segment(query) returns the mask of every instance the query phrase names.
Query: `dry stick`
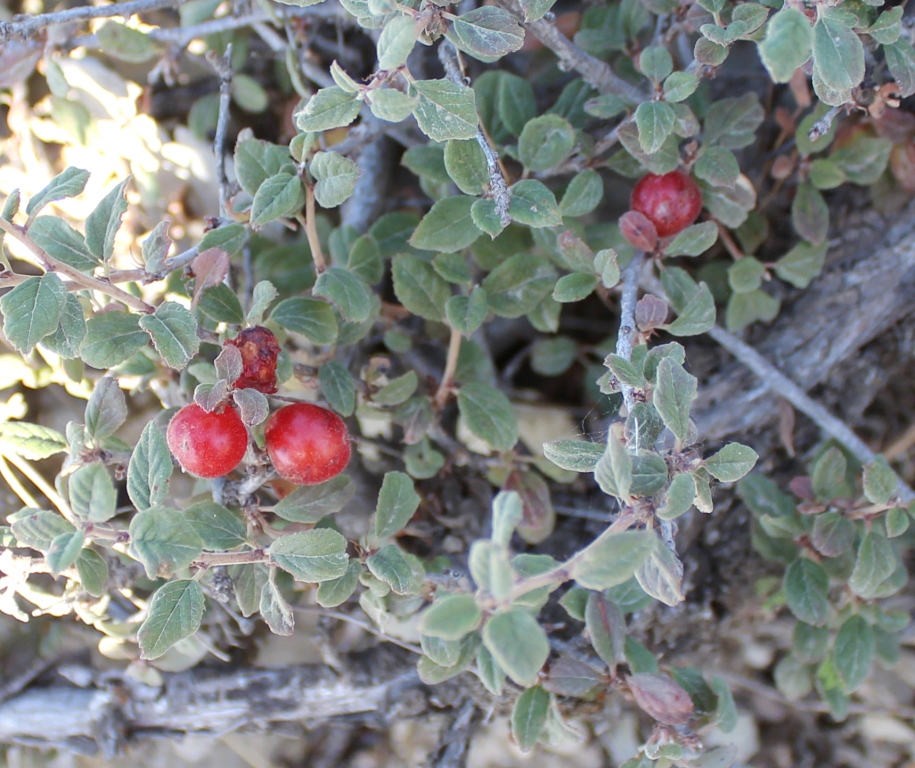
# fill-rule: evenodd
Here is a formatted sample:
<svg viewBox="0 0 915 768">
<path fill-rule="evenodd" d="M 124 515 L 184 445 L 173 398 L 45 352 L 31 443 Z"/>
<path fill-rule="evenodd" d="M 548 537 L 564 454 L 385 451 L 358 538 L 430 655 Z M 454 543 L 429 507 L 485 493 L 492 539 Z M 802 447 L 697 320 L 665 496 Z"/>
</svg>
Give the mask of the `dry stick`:
<svg viewBox="0 0 915 768">
<path fill-rule="evenodd" d="M 810 418 L 824 431 L 843 445 L 864 464 L 872 463 L 878 457 L 846 424 L 834 416 L 821 405 L 813 400 L 796 384 L 750 346 L 717 325 L 709 331 L 709 335 L 755 374 L 770 391 L 782 397 Z M 896 474 L 898 497 L 905 503 L 915 502 L 915 492 Z"/>
<path fill-rule="evenodd" d="M 28 235 L 26 231 L 0 217 L 0 228 L 15 238 L 28 248 L 41 262 L 46 270 L 64 275 L 84 289 L 94 290 L 107 295 L 142 313 L 153 313 L 155 309 L 144 301 L 126 292 L 107 281 L 87 275 L 53 257 L 42 248 Z"/>
<path fill-rule="evenodd" d="M 11 22 L 0 22 L 0 41 L 7 41 L 14 37 L 24 41 L 42 29 L 51 26 L 103 17 L 119 17 L 128 18 L 133 15 L 162 8 L 179 6 L 184 0 L 134 0 L 130 2 L 98 6 L 83 6 L 59 12 L 39 15 L 29 18 L 15 20 Z"/>
<path fill-rule="evenodd" d="M 620 322 L 616 346 L 616 354 L 628 361 L 631 357 L 636 326 L 635 313 L 638 294 L 639 280 L 645 260 L 644 252 L 637 251 L 630 262 L 623 271 L 620 310 Z M 632 386 L 621 383 L 623 398 L 627 409 L 630 413 L 635 404 Z"/>
<path fill-rule="evenodd" d="M 616 75 L 609 65 L 585 52 L 571 41 L 551 23 L 543 19 L 531 22 L 524 22 L 524 13 L 516 0 L 499 0 L 499 4 L 517 16 L 525 27 L 559 58 L 560 69 L 577 71 L 587 83 L 603 94 L 613 93 L 637 105 L 648 99 L 649 95 Z"/>
<path fill-rule="evenodd" d="M 221 58 L 214 54 L 206 57 L 216 71 L 220 79 L 220 95 L 217 126 L 214 141 L 214 150 L 217 166 L 217 176 L 219 184 L 220 207 L 221 215 L 228 217 L 230 213 L 229 209 L 230 185 L 227 175 L 225 157 L 225 147 L 231 98 L 231 88 L 233 75 L 231 65 L 232 43 L 228 43 L 224 54 Z"/>
<path fill-rule="evenodd" d="M 505 176 L 501 167 L 499 156 L 492 145 L 483 129 L 482 125 L 478 125 L 476 139 L 484 154 L 490 179 L 490 191 L 502 226 L 506 227 L 511 223 L 509 208 L 511 198 Z M 439 46 L 438 55 L 449 80 L 458 85 L 463 85 L 465 80 L 460 63 L 459 55 L 454 45 L 449 40 L 443 40 Z"/>
</svg>

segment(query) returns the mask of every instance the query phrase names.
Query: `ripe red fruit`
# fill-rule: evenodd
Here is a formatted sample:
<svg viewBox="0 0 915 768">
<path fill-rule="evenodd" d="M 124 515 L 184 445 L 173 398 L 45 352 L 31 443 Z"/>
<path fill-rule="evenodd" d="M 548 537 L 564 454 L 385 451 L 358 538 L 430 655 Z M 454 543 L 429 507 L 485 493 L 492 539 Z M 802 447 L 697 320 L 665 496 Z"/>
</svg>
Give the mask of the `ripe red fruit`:
<svg viewBox="0 0 915 768">
<path fill-rule="evenodd" d="M 343 471 L 350 459 L 351 450 L 347 428 L 338 415 L 324 408 L 309 403 L 295 403 L 281 408 L 272 414 L 267 423 L 265 433 L 266 450 L 277 472 L 282 478 L 301 485 L 312 485 L 325 482 Z"/>
<path fill-rule="evenodd" d="M 226 475 L 238 466 L 245 454 L 248 442 L 248 433 L 239 415 L 232 407 L 224 406 L 221 412 L 208 412 L 195 403 L 184 407 L 172 418 L 167 430 L 167 445 L 184 470 L 198 477 L 211 479 Z"/>
<path fill-rule="evenodd" d="M 666 237 L 678 233 L 694 222 L 700 213 L 703 204 L 701 191 L 695 181 L 688 175 L 679 170 L 662 175 L 648 174 L 638 181 L 632 193 L 631 200 L 631 209 L 644 215 L 654 224 L 659 237 Z"/>
<path fill-rule="evenodd" d="M 276 368 L 280 347 L 274 334 L 268 329 L 260 326 L 243 329 L 235 339 L 229 340 L 225 343 L 237 347 L 241 354 L 243 366 L 242 375 L 233 383 L 236 388 L 252 388 L 265 394 L 272 394 L 277 391 L 276 380 Z"/>
</svg>

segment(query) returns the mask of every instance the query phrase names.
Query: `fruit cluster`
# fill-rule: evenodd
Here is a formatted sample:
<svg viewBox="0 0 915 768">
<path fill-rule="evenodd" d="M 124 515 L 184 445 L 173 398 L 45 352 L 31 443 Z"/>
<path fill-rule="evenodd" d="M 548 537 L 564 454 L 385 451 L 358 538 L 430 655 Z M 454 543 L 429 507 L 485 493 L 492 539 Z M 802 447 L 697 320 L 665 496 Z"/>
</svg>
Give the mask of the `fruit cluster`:
<svg viewBox="0 0 915 768">
<path fill-rule="evenodd" d="M 265 444 L 268 455 L 278 475 L 282 478 L 300 485 L 312 485 L 327 481 L 344 470 L 350 460 L 351 450 L 347 428 L 341 418 L 330 410 L 308 403 L 295 403 L 280 408 L 269 417 L 265 430 Z M 234 405 L 226 399 L 209 412 L 196 403 L 181 408 L 168 425 L 167 442 L 173 455 L 184 470 L 200 478 L 213 479 L 229 474 L 242 462 L 248 447 L 248 431 Z M 242 360 L 242 373 L 233 384 L 235 389 L 254 389 L 265 394 L 277 392 L 276 368 L 280 347 L 273 333 L 265 328 L 257 326 L 245 330 L 225 344 L 239 348 Z"/>
</svg>

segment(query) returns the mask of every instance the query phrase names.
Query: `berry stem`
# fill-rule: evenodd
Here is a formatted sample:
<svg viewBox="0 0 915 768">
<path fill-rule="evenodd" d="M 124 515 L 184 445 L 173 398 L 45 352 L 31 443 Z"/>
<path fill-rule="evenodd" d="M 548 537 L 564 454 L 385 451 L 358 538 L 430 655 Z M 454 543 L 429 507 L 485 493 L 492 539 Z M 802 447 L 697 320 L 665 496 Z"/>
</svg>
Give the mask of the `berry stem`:
<svg viewBox="0 0 915 768">
<path fill-rule="evenodd" d="M 306 181 L 304 182 L 306 199 L 305 208 L 306 209 L 304 225 L 315 268 L 316 275 L 320 275 L 326 270 L 327 266 L 321 248 L 316 225 L 315 202 L 314 187 Z"/>
</svg>

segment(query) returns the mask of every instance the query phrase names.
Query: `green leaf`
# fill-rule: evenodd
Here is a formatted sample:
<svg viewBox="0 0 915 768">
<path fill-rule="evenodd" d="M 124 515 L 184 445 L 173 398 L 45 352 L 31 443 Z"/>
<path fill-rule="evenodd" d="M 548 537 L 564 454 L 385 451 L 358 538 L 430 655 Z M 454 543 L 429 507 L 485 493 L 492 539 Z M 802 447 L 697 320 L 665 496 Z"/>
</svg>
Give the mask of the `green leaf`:
<svg viewBox="0 0 915 768">
<path fill-rule="evenodd" d="M 843 172 L 849 181 L 856 184 L 865 185 L 875 184 L 887 166 L 890 152 L 892 146 L 888 139 L 872 137 L 860 137 L 851 144 L 836 150 L 831 154 L 830 158 Z"/>
<path fill-rule="evenodd" d="M 668 484 L 668 468 L 665 459 L 658 454 L 651 451 L 641 450 L 633 457 L 632 474 L 632 480 L 630 491 L 632 495 L 644 497 L 652 496 L 662 490 Z"/>
<path fill-rule="evenodd" d="M 652 402 L 664 423 L 681 442 L 686 438 L 689 428 L 689 417 L 691 405 L 697 394 L 697 379 L 686 372 L 682 366 L 670 358 L 666 358 L 658 365 L 657 382 L 652 395 Z"/>
<path fill-rule="evenodd" d="M 412 564 L 406 555 L 395 544 L 390 544 L 383 547 L 366 559 L 366 565 L 371 573 L 377 578 L 389 585 L 394 594 L 402 595 L 415 594 L 419 588 L 418 580 Z"/>
<path fill-rule="evenodd" d="M 92 255 L 102 262 L 107 261 L 113 253 L 114 243 L 117 232 L 121 225 L 121 218 L 127 209 L 127 201 L 125 195 L 126 186 L 130 181 L 129 177 L 113 188 L 86 219 L 85 226 L 86 231 L 85 242 Z"/>
<path fill-rule="evenodd" d="M 644 48 L 638 57 L 637 66 L 640 72 L 648 78 L 657 83 L 661 82 L 671 74 L 673 67 L 673 60 L 667 49 L 660 45 L 654 45 Z"/>
<path fill-rule="evenodd" d="M 896 42 L 883 46 L 884 55 L 891 74 L 900 90 L 902 96 L 907 97 L 915 93 L 915 49 L 910 42 L 900 37 Z"/>
<path fill-rule="evenodd" d="M 576 143 L 575 130 L 568 121 L 556 114 L 546 114 L 531 120 L 526 124 L 519 138 L 518 148 L 519 158 L 529 172 L 545 171 L 559 164 L 568 157 Z"/>
<path fill-rule="evenodd" d="M 420 501 L 419 495 L 415 492 L 413 480 L 406 474 L 394 471 L 386 473 L 379 494 L 375 512 L 375 534 L 378 539 L 382 540 L 393 536 L 404 528 L 413 516 L 418 508 Z"/>
<path fill-rule="evenodd" d="M 813 53 L 815 70 L 824 83 L 835 91 L 844 91 L 853 89 L 859 85 L 864 78 L 865 70 L 864 47 L 859 37 L 851 28 L 834 17 L 820 12 L 813 30 L 814 34 Z"/>
<path fill-rule="evenodd" d="M 248 237 L 248 229 L 240 224 L 232 223 L 222 225 L 206 233 L 198 246 L 199 253 L 203 253 L 212 248 L 224 251 L 231 257 L 241 252 Z"/>
<path fill-rule="evenodd" d="M 199 295 L 198 307 L 207 317 L 218 322 L 222 322 L 241 325 L 244 321 L 244 313 L 237 295 L 228 285 L 222 283 L 207 288 Z"/>
<path fill-rule="evenodd" d="M 275 582 L 272 574 L 270 574 L 260 592 L 258 608 L 271 632 L 280 636 L 291 636 L 294 631 L 294 613 Z"/>
<path fill-rule="evenodd" d="M 704 126 L 704 136 L 706 147 L 715 145 L 733 149 L 739 149 L 747 146 L 755 140 L 755 131 L 764 118 L 764 112 L 755 93 L 748 92 L 739 97 L 727 98 L 716 101 L 709 107 Z"/>
<path fill-rule="evenodd" d="M 105 594 L 109 572 L 106 560 L 94 550 L 83 547 L 76 562 L 76 566 L 79 580 L 84 590 L 92 596 L 98 598 Z"/>
<path fill-rule="evenodd" d="M 858 614 L 846 620 L 838 632 L 835 639 L 832 654 L 833 663 L 846 693 L 851 693 L 858 689 L 869 673 L 875 656 L 876 648 L 875 636 L 871 625 Z"/>
<path fill-rule="evenodd" d="M 184 517 L 201 539 L 203 548 L 212 551 L 224 551 L 233 549 L 245 543 L 247 539 L 247 532 L 245 523 L 240 514 L 234 512 L 215 502 L 205 500 L 196 503 L 184 510 Z"/>
<path fill-rule="evenodd" d="M 396 69 L 405 63 L 412 50 L 419 35 L 419 31 L 416 23 L 410 15 L 402 14 L 389 19 L 384 25 L 376 46 L 379 69 L 386 70 Z"/>
<path fill-rule="evenodd" d="M 55 539 L 60 535 L 74 532 L 74 526 L 58 514 L 50 511 L 30 508 L 25 508 L 12 515 L 8 515 L 7 520 L 10 524 L 11 530 L 17 544 L 35 549 L 42 552 L 47 552 Z"/>
<path fill-rule="evenodd" d="M 415 371 L 411 370 L 401 376 L 391 380 L 372 395 L 371 399 L 374 404 L 382 406 L 389 406 L 400 405 L 412 396 L 419 383 L 418 375 Z"/>
<path fill-rule="evenodd" d="M 826 511 L 816 516 L 810 538 L 815 549 L 822 554 L 828 557 L 838 557 L 850 549 L 854 543 L 857 533 L 855 526 L 852 522 L 839 513 Z"/>
<path fill-rule="evenodd" d="M 274 541 L 268 551 L 272 559 L 279 567 L 293 575 L 297 580 L 309 583 L 318 583 L 341 577 L 346 572 L 349 560 L 346 551 L 346 540 L 341 534 L 329 529 L 314 529 L 308 531 L 286 535 Z"/>
<path fill-rule="evenodd" d="M 870 530 L 865 536 L 859 547 L 853 572 L 849 578 L 848 585 L 854 594 L 866 600 L 871 599 L 878 594 L 881 588 L 894 572 L 899 564 L 899 557 L 894 545 L 885 538 Z"/>
<path fill-rule="evenodd" d="M 819 158 L 810 163 L 810 180 L 816 188 L 821 190 L 828 189 L 833 189 L 841 185 L 847 181 L 847 176 L 840 166 L 831 159 Z"/>
<path fill-rule="evenodd" d="M 275 298 L 277 294 L 276 288 L 267 280 L 261 280 L 254 286 L 252 298 L 250 307 L 245 319 L 248 325 L 256 325 L 262 322 L 263 314 Z"/>
<path fill-rule="evenodd" d="M 77 196 L 83 191 L 90 176 L 88 171 L 73 167 L 69 167 L 56 176 L 41 190 L 32 197 L 26 207 L 26 213 L 31 221 L 44 206 L 56 201 Z"/>
<path fill-rule="evenodd" d="M 139 629 L 137 637 L 141 652 L 141 657 L 145 659 L 154 659 L 163 655 L 178 642 L 194 634 L 198 630 L 203 617 L 205 606 L 203 592 L 198 582 L 191 580 L 179 580 L 165 584 L 155 592 L 150 602 L 147 617 Z"/>
<path fill-rule="evenodd" d="M 813 31 L 807 17 L 796 8 L 785 6 L 771 18 L 766 28 L 766 37 L 759 45 L 760 56 L 775 83 L 787 83 L 791 78 L 795 70 L 807 62 L 811 55 L 814 38 Z"/>
<path fill-rule="evenodd" d="M 413 82 L 411 90 L 419 94 L 419 101 L 415 109 L 416 120 L 421 130 L 432 140 L 440 142 L 455 139 L 468 139 L 475 138 L 478 128 L 478 119 L 473 90 L 467 86 L 459 85 L 443 79 L 423 80 Z"/>
<path fill-rule="evenodd" d="M 319 378 L 322 393 L 334 411 L 345 417 L 352 415 L 355 410 L 357 392 L 355 383 L 346 366 L 337 361 L 328 361 L 319 369 Z"/>
<path fill-rule="evenodd" d="M 535 342 L 531 350 L 530 365 L 536 373 L 546 376 L 558 376 L 568 370 L 576 361 L 578 354 L 578 346 L 573 339 L 563 336 L 541 339 Z"/>
<path fill-rule="evenodd" d="M 524 31 L 514 16 L 504 9 L 494 6 L 483 6 L 463 14 L 453 20 L 451 29 L 447 36 L 457 48 L 484 62 L 494 62 L 506 55 L 520 49 L 524 40 Z"/>
<path fill-rule="evenodd" d="M 576 560 L 572 569 L 571 576 L 582 586 L 589 589 L 602 590 L 622 584 L 630 579 L 642 563 L 646 560 L 657 545 L 658 539 L 652 531 L 626 531 L 621 533 L 604 534 L 584 550 Z"/>
<path fill-rule="evenodd" d="M 79 516 L 94 522 L 104 522 L 110 519 L 116 514 L 117 490 L 105 465 L 100 462 L 94 462 L 79 469 L 70 476 L 68 484 L 69 501 L 74 512 Z"/>
<path fill-rule="evenodd" d="M 798 188 L 792 206 L 792 223 L 799 235 L 814 245 L 821 245 L 825 240 L 828 232 L 829 218 L 829 210 L 821 193 L 808 181 L 804 181 Z"/>
<path fill-rule="evenodd" d="M 0 298 L 0 310 L 3 314 L 3 334 L 12 346 L 24 355 L 30 354 L 38 342 L 56 330 L 66 302 L 66 287 L 55 273 L 50 272 L 38 277 L 29 277 Z"/>
<path fill-rule="evenodd" d="M 583 273 L 573 273 L 562 277 L 556 284 L 552 296 L 557 302 L 568 303 L 580 301 L 590 295 L 597 286 L 598 282 L 597 276 Z"/>
<path fill-rule="evenodd" d="M 458 394 L 458 407 L 465 424 L 472 433 L 486 442 L 496 451 L 509 451 L 518 440 L 518 425 L 511 403 L 505 395 L 490 385 L 480 382 L 471 382 L 462 386 Z"/>
<path fill-rule="evenodd" d="M 394 258 L 392 268 L 394 291 L 397 298 L 411 313 L 428 320 L 439 321 L 443 319 L 442 310 L 451 295 L 451 290 L 447 281 L 438 274 L 430 263 L 412 255 L 402 254 Z"/>
<path fill-rule="evenodd" d="M 329 515 L 335 514 L 344 508 L 355 494 L 355 486 L 350 478 L 343 475 L 338 475 L 330 480 L 316 485 L 299 487 L 276 504 L 273 510 L 275 514 L 284 519 L 297 523 L 315 523 Z"/>
<path fill-rule="evenodd" d="M 54 216 L 39 216 L 29 228 L 29 234 L 33 240 L 52 256 L 59 261 L 83 272 L 92 272 L 99 263 L 86 244 L 85 238 L 65 221 Z"/>
<path fill-rule="evenodd" d="M 165 437 L 154 421 L 150 421 L 144 428 L 130 458 L 127 473 L 127 491 L 131 500 L 139 510 L 145 510 L 159 505 L 166 497 L 173 468 L 170 454 Z"/>
<path fill-rule="evenodd" d="M 664 249 L 665 254 L 670 257 L 681 256 L 698 256 L 705 252 L 718 240 L 718 228 L 716 222 L 703 222 L 692 225 L 681 231 Z"/>
<path fill-rule="evenodd" d="M 571 217 L 580 217 L 592 212 L 600 203 L 603 198 L 604 192 L 603 180 L 599 173 L 591 168 L 577 174 L 572 178 L 563 195 L 560 204 L 560 211 L 562 216 Z"/>
<path fill-rule="evenodd" d="M 791 563 L 785 573 L 784 582 L 785 599 L 791 612 L 800 620 L 815 626 L 823 626 L 830 616 L 830 604 L 828 598 L 829 578 L 821 566 L 806 558 L 800 558 Z"/>
<path fill-rule="evenodd" d="M 638 138 L 643 151 L 648 154 L 653 154 L 661 149 L 667 139 L 672 133 L 676 120 L 676 115 L 670 105 L 664 102 L 645 101 L 640 104 L 636 110 L 633 118 L 638 129 Z"/>
<path fill-rule="evenodd" d="M 676 554 L 667 547 L 659 543 L 650 553 L 648 557 L 639 565 L 635 572 L 635 576 L 639 584 L 647 594 L 665 604 L 672 607 L 677 605 L 685 599 L 682 591 L 683 567 Z"/>
<path fill-rule="evenodd" d="M 552 290 L 556 283 L 556 272 L 552 265 L 543 258 L 525 253 L 520 253 L 505 260 L 489 273 L 482 283 L 490 309 L 501 317 L 515 318 L 531 312 Z"/>
<path fill-rule="evenodd" d="M 624 647 L 626 632 L 626 624 L 622 612 L 616 604 L 602 594 L 591 592 L 588 596 L 584 615 L 585 625 L 593 648 L 604 663 L 612 669 L 625 660 Z"/>
<path fill-rule="evenodd" d="M 511 716 L 511 726 L 512 736 L 522 753 L 530 752 L 536 745 L 545 728 L 549 712 L 550 700 L 550 694 L 540 686 L 537 685 L 522 692 L 516 701 Z"/>
<path fill-rule="evenodd" d="M 372 114 L 379 119 L 389 122 L 398 123 L 404 120 L 412 114 L 416 107 L 419 100 L 417 95 L 408 94 L 393 88 L 381 88 L 368 92 L 368 101 Z"/>
<path fill-rule="evenodd" d="M 319 584 L 315 599 L 319 605 L 325 608 L 334 608 L 346 602 L 353 594 L 359 582 L 359 578 L 363 571 L 361 564 L 356 561 L 350 561 L 346 571 L 343 576 Z"/>
<path fill-rule="evenodd" d="M 728 330 L 732 332 L 738 332 L 754 322 L 759 321 L 769 322 L 777 316 L 780 308 L 779 300 L 758 289 L 743 293 L 735 293 L 731 295 L 727 308 L 725 322 Z"/>
<path fill-rule="evenodd" d="M 693 172 L 697 178 L 704 180 L 713 186 L 734 188 L 741 172 L 736 158 L 732 151 L 724 147 L 713 147 L 706 148 L 693 167 Z"/>
<path fill-rule="evenodd" d="M 154 579 L 174 573 L 188 566 L 201 555 L 203 544 L 201 538 L 180 512 L 162 507 L 153 507 L 137 513 L 132 519 L 129 528 L 130 542 L 129 553 L 142 563 L 149 578 Z"/>
<path fill-rule="evenodd" d="M 278 174 L 285 168 L 293 168 L 288 148 L 262 140 L 248 139 L 237 143 L 234 156 L 236 175 L 243 190 L 249 195 L 253 197 L 262 184 L 269 178 Z M 217 241 L 207 247 L 222 247 Z M 213 231 L 216 232 L 225 228 L 225 226 Z M 202 242 L 199 250 L 204 251 Z M 222 248 L 228 252 L 229 248 Z M 223 233 L 223 238 L 228 233 Z"/>
<path fill-rule="evenodd" d="M 87 328 L 82 306 L 74 294 L 68 293 L 65 299 L 64 307 L 60 316 L 57 329 L 50 335 L 44 337 L 39 343 L 46 349 L 66 359 L 74 359 L 78 357 L 81 346 L 87 332 Z"/>
<path fill-rule="evenodd" d="M 467 196 L 454 196 L 438 201 L 421 220 L 409 242 L 413 247 L 443 253 L 452 253 L 468 247 L 480 236 L 481 232 L 474 222 L 471 213 L 474 198 Z"/>
<path fill-rule="evenodd" d="M 303 335 L 313 343 L 320 346 L 333 344 L 337 337 L 338 331 L 338 324 L 331 305 L 321 300 L 297 297 L 280 301 L 271 313 L 271 320 L 286 329 Z"/>
<path fill-rule="evenodd" d="M 882 505 L 887 503 L 896 493 L 897 485 L 896 475 L 882 456 L 878 456 L 874 462 L 864 467 L 863 478 L 863 488 L 865 497 L 873 504 Z"/>
<path fill-rule="evenodd" d="M 19 421 L 5 421 L 0 423 L 0 451 L 8 455 L 17 455 L 29 461 L 38 461 L 68 450 L 68 444 L 66 438 L 57 431 L 45 426 Z"/>
<path fill-rule="evenodd" d="M 158 306 L 154 315 L 145 315 L 139 318 L 139 326 L 149 334 L 156 349 L 168 367 L 183 370 L 199 350 L 199 340 L 197 334 L 197 323 L 191 311 L 176 302 L 166 302 Z"/>
<path fill-rule="evenodd" d="M 704 465 L 708 472 L 718 479 L 724 482 L 736 482 L 746 475 L 755 465 L 758 459 L 758 454 L 752 449 L 738 443 L 729 443 L 711 457 L 705 461 Z"/>
<path fill-rule="evenodd" d="M 604 249 L 597 252 L 594 259 L 594 267 L 600 276 L 601 281 L 606 288 L 612 288 L 616 286 L 620 279 L 620 270 L 617 261 L 617 253 L 612 249 Z"/>
<path fill-rule="evenodd" d="M 663 505 L 657 512 L 658 517 L 665 520 L 674 520 L 687 512 L 692 506 L 696 498 L 697 492 L 695 477 L 689 473 L 682 473 L 674 476 L 665 494 Z"/>
<path fill-rule="evenodd" d="M 111 368 L 125 361 L 149 342 L 149 335 L 139 327 L 139 320 L 136 316 L 122 312 L 113 311 L 100 314 L 89 319 L 87 323 L 87 333 L 80 350 L 81 356 L 85 363 L 99 369 Z"/>
<path fill-rule="evenodd" d="M 312 290 L 313 295 L 326 298 L 336 306 L 345 320 L 355 323 L 360 323 L 368 319 L 372 309 L 372 291 L 363 280 L 347 270 L 337 267 L 331 267 L 322 273 L 318 278 Z"/>
<path fill-rule="evenodd" d="M 97 31 L 98 44 L 102 51 L 113 57 L 129 63 L 142 63 L 148 61 L 157 55 L 156 47 L 148 35 L 138 30 L 114 21 L 107 21 Z"/>
<path fill-rule="evenodd" d="M 631 455 L 622 441 L 619 428 L 610 431 L 606 451 L 596 466 L 594 472 L 596 481 L 601 489 L 609 495 L 615 496 L 622 502 L 628 501 L 632 482 L 632 468 L 633 460 Z"/>
<path fill-rule="evenodd" d="M 532 179 L 524 179 L 511 186 L 511 201 L 509 207 L 509 213 L 513 221 L 534 228 L 540 228 L 562 225 L 561 215 L 553 193 L 542 182 Z"/>
<path fill-rule="evenodd" d="M 334 152 L 317 152 L 309 164 L 309 171 L 317 183 L 314 189 L 315 197 L 319 205 L 325 208 L 332 208 L 340 205 L 353 194 L 360 172 L 355 162 Z"/>
<path fill-rule="evenodd" d="M 81 529 L 76 531 L 60 534 L 52 540 L 46 556 L 47 563 L 52 574 L 56 576 L 73 565 L 79 556 L 85 541 L 85 535 Z"/>
<path fill-rule="evenodd" d="M 847 459 L 841 450 L 836 447 L 831 447 L 818 458 L 811 474 L 813 490 L 818 499 L 830 500 L 841 496 L 844 487 L 847 468 Z"/>
<path fill-rule="evenodd" d="M 482 619 L 482 612 L 472 595 L 466 594 L 445 594 L 436 597 L 433 603 L 423 615 L 421 621 L 421 632 L 425 635 L 451 641 L 458 640 L 479 627 Z"/>
<path fill-rule="evenodd" d="M 485 157 L 478 141 L 474 140 L 448 141 L 444 150 L 444 164 L 449 176 L 463 193 L 469 195 L 479 195 L 490 186 L 490 178 Z"/>
<path fill-rule="evenodd" d="M 255 227 L 260 227 L 274 220 L 297 213 L 305 203 L 305 196 L 300 179 L 291 173 L 282 172 L 268 178 L 258 187 L 252 202 L 250 224 Z"/>
<path fill-rule="evenodd" d="M 699 84 L 699 79 L 695 74 L 684 72 L 672 72 L 664 81 L 663 88 L 665 100 L 669 103 L 678 103 L 684 101 L 695 92 Z"/>
<path fill-rule="evenodd" d="M 448 324 L 466 337 L 469 337 L 480 328 L 488 313 L 488 298 L 484 289 L 476 285 L 469 296 L 460 295 L 449 298 L 445 304 L 445 313 Z"/>
<path fill-rule="evenodd" d="M 685 306 L 678 313 L 678 317 L 667 328 L 668 332 L 675 336 L 681 337 L 699 335 L 711 329 L 715 322 L 716 315 L 714 299 L 708 286 L 704 282 L 699 284 L 698 288 L 688 300 Z"/>
<path fill-rule="evenodd" d="M 830 643 L 830 633 L 828 627 L 817 627 L 801 622 L 796 622 L 792 634 L 792 653 L 801 661 L 805 663 L 818 663 L 824 659 L 829 649 Z"/>
<path fill-rule="evenodd" d="M 825 242 L 818 246 L 805 242 L 801 242 L 794 246 L 787 254 L 777 261 L 774 267 L 775 272 L 778 277 L 798 288 L 806 288 L 814 278 L 822 272 L 828 247 Z"/>
<path fill-rule="evenodd" d="M 543 444 L 544 456 L 551 462 L 564 469 L 577 472 L 593 472 L 605 450 L 603 445 L 576 440 L 557 440 Z"/>
<path fill-rule="evenodd" d="M 384 275 L 384 264 L 377 241 L 369 235 L 363 235 L 355 240 L 348 256 L 346 266 L 348 270 L 371 285 L 379 283 Z"/>
<path fill-rule="evenodd" d="M 357 99 L 357 94 L 347 92 L 338 86 L 326 87 L 316 92 L 302 110 L 295 115 L 295 123 L 298 130 L 305 132 L 315 132 L 324 131 L 348 125 L 356 119 L 363 103 Z"/>
<path fill-rule="evenodd" d="M 492 615 L 483 627 L 483 642 L 495 661 L 515 683 L 525 687 L 534 685 L 537 681 L 538 675 L 549 654 L 549 643 L 546 634 L 535 618 L 522 609 L 516 608 Z"/>
</svg>

